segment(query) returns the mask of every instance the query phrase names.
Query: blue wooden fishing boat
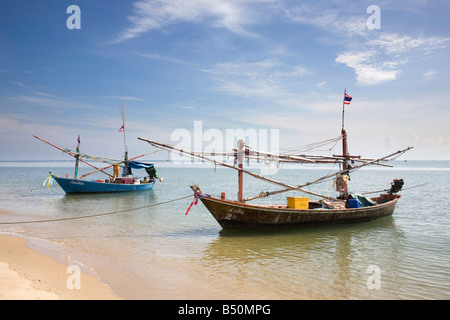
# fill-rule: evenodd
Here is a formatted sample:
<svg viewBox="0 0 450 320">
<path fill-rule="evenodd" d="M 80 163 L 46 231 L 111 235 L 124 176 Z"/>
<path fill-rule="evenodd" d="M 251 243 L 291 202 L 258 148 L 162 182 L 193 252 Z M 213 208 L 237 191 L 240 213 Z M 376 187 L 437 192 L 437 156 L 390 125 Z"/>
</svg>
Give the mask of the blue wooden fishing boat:
<svg viewBox="0 0 450 320">
<path fill-rule="evenodd" d="M 152 190 L 155 183 L 155 181 L 143 184 L 128 184 L 110 183 L 106 183 L 102 181 L 86 181 L 74 179 L 66 178 L 54 177 L 55 180 L 61 187 L 66 193 L 85 193 L 108 192 L 120 192 L 135 191 Z"/>
<path fill-rule="evenodd" d="M 155 183 L 155 179 L 149 180 L 145 179 L 145 180 L 130 178 L 125 178 L 121 177 L 113 180 L 85 180 L 68 178 L 64 178 L 53 175 L 53 178 L 66 193 L 91 193 L 114 192 L 124 192 L 137 191 L 152 190 Z"/>
<path fill-rule="evenodd" d="M 65 177 L 60 177 L 50 172 L 50 175 L 43 184 L 50 187 L 54 179 L 66 193 L 96 193 L 127 192 L 152 190 L 157 179 L 163 182 L 163 179 L 158 177 L 158 173 L 154 165 L 150 163 L 138 162 L 133 160 L 146 155 L 144 154 L 128 159 L 128 153 L 125 135 L 125 124 L 122 107 L 122 116 L 123 124 L 119 131 L 124 133 L 125 156 L 123 160 L 114 160 L 80 153 L 80 137 L 78 136 L 78 143 L 76 151 L 61 148 L 39 137 L 34 135 L 35 138 L 52 146 L 75 158 L 75 172 L 73 178 Z M 80 161 L 96 170 L 78 177 L 78 167 Z M 95 180 L 90 180 L 82 179 L 89 175 L 100 171 L 109 177 L 104 180 L 99 179 Z M 147 174 L 144 178 L 133 176 L 132 169 L 144 169 Z M 84 160 L 83 158 L 91 159 L 95 161 L 109 164 L 108 166 L 101 168 L 96 167 L 91 163 Z M 113 168 L 113 174 L 106 172 L 107 168 Z M 122 167 L 122 175 L 119 177 L 119 167 Z"/>
</svg>

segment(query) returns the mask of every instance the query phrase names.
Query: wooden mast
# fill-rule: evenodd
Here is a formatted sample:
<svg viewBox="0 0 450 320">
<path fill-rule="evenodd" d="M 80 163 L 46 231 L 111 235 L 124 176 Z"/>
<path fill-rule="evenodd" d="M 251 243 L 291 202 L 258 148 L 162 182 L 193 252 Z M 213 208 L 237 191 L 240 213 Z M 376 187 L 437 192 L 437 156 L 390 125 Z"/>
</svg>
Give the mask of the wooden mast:
<svg viewBox="0 0 450 320">
<path fill-rule="evenodd" d="M 242 202 L 243 200 L 243 172 L 244 152 L 244 144 L 243 140 L 239 140 L 237 143 L 237 148 L 238 146 L 237 153 L 237 161 L 239 170 L 238 171 L 238 201 Z"/>
<path fill-rule="evenodd" d="M 336 190 L 339 191 L 340 197 L 346 200 L 348 196 L 348 189 L 347 182 L 349 177 L 344 175 L 348 175 L 349 171 L 349 166 L 348 164 L 349 160 L 349 156 L 347 140 L 347 136 L 344 125 L 344 121 L 346 94 L 346 88 L 344 91 L 343 103 L 342 116 L 342 126 L 341 130 L 342 140 L 342 153 L 344 160 L 342 169 L 343 175 L 337 176 L 335 181 L 336 185 Z"/>
<path fill-rule="evenodd" d="M 341 131 L 342 141 L 342 150 L 344 159 L 343 166 L 343 171 L 346 172 L 344 171 L 348 170 L 348 164 L 349 156 L 347 140 L 347 135 L 344 126 L 344 120 L 345 106 L 345 102 L 346 90 L 344 90 L 343 104 L 342 115 L 342 127 Z"/>
<path fill-rule="evenodd" d="M 125 149 L 124 158 L 124 163 L 123 172 L 122 176 L 127 176 L 133 174 L 131 173 L 131 169 L 129 166 L 128 152 L 127 147 L 126 138 L 125 119 L 124 110 L 122 100 L 120 104 L 121 105 L 122 125 L 120 132 L 121 131 L 123 132 L 124 142 L 124 151 Z"/>
<path fill-rule="evenodd" d="M 125 127 L 125 120 L 123 104 L 121 101 L 121 108 L 122 124 L 121 131 L 123 131 L 124 143 L 125 157 L 125 161 L 126 163 L 128 159 L 127 148 L 126 140 Z"/>
<path fill-rule="evenodd" d="M 349 153 L 348 148 L 347 135 L 344 124 L 345 106 L 345 105 L 350 103 L 352 97 L 346 94 L 346 90 L 344 90 L 343 104 L 342 113 L 342 126 L 341 130 L 342 146 L 342 155 L 333 155 L 333 157 L 342 157 L 343 162 L 343 166 L 342 171 L 344 174 L 349 171 L 352 167 L 350 165 L 350 159 L 361 159 L 361 156 L 351 156 Z M 364 160 L 360 160 L 360 161 L 364 162 Z M 350 100 L 346 100 L 346 98 L 348 99 Z M 346 103 L 346 101 L 350 101 L 348 102 Z"/>
<path fill-rule="evenodd" d="M 80 156 L 81 155 L 77 154 L 75 164 L 74 180 L 75 179 L 77 179 L 78 171 Z M 76 152 L 79 153 L 80 145 L 80 135 L 79 135 L 77 140 L 78 144 L 77 145 Z"/>
</svg>

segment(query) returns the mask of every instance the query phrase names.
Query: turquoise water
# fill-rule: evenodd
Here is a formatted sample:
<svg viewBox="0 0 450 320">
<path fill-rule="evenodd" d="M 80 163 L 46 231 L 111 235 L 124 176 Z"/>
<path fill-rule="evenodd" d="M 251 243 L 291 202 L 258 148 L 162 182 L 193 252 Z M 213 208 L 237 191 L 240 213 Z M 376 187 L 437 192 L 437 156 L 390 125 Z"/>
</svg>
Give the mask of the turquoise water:
<svg viewBox="0 0 450 320">
<path fill-rule="evenodd" d="M 50 188 L 41 186 L 51 171 L 60 176 L 73 175 L 73 167 L 71 162 L 24 162 L 18 163 L 0 162 L 0 223 L 22 221 L 56 219 L 121 211 L 115 214 L 84 219 L 42 223 L 0 225 L 0 232 L 17 234 L 58 243 L 56 255 L 67 263 L 77 263 L 93 271 L 118 295 L 127 299 L 450 299 L 450 211 L 446 200 L 450 190 L 450 161 L 398 161 L 393 168 L 370 167 L 354 172 L 349 183 L 349 191 L 367 192 L 388 188 L 393 178 L 403 178 L 405 182 L 403 193 L 393 216 L 366 223 L 276 230 L 252 231 L 223 230 L 201 203 L 184 215 L 194 197 L 168 203 L 164 202 L 193 194 L 188 186 L 196 182 L 205 193 L 217 195 L 225 191 L 227 198 L 235 199 L 237 192 L 237 173 L 232 170 L 205 165 L 183 168 L 165 163 L 155 163 L 159 173 L 166 181 L 156 183 L 154 190 L 137 193 L 93 195 L 66 195 L 55 182 Z M 333 167 L 316 168 L 305 166 L 295 169 L 284 166 L 273 178 L 287 183 L 300 184 L 328 174 Z M 280 188 L 246 176 L 244 188 L 245 196 L 254 196 L 263 191 L 276 190 Z M 286 203 L 286 197 L 300 194 L 289 192 L 257 201 L 264 203 Z M 330 181 L 309 187 L 311 191 L 334 195 Z M 379 272 L 374 283 L 372 270 L 375 266 Z M 81 173 L 90 172 L 89 168 L 81 167 Z M 406 189 L 424 183 L 428 185 Z M 144 209 L 127 211 L 139 207 Z"/>
</svg>

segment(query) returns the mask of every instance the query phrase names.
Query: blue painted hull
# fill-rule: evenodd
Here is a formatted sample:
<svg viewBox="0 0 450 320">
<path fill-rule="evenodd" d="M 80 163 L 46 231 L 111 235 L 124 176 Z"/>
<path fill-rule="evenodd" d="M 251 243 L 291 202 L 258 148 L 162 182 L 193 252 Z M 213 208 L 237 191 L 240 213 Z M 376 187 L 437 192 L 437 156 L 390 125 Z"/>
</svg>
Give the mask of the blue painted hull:
<svg viewBox="0 0 450 320">
<path fill-rule="evenodd" d="M 66 193 L 98 193 L 121 192 L 139 191 L 148 190 L 152 190 L 155 182 L 146 183 L 138 184 L 121 184 L 92 181 L 54 177 L 56 181 Z"/>
</svg>

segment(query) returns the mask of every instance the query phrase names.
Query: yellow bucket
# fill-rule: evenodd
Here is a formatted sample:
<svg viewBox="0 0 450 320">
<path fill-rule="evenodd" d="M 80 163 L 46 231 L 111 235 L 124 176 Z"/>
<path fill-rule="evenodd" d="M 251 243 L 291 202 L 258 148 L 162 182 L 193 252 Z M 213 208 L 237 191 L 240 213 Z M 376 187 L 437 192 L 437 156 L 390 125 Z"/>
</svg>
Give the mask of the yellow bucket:
<svg viewBox="0 0 450 320">
<path fill-rule="evenodd" d="M 307 197 L 287 197 L 287 206 L 288 208 L 297 209 L 309 209 L 309 198 Z"/>
</svg>

